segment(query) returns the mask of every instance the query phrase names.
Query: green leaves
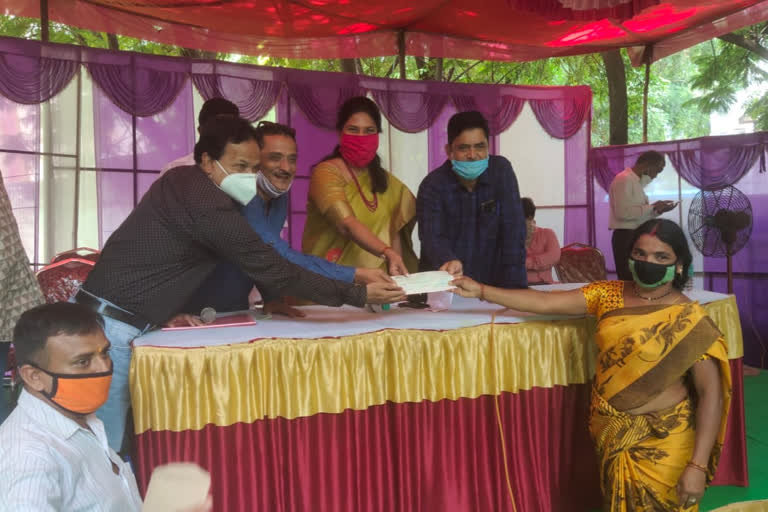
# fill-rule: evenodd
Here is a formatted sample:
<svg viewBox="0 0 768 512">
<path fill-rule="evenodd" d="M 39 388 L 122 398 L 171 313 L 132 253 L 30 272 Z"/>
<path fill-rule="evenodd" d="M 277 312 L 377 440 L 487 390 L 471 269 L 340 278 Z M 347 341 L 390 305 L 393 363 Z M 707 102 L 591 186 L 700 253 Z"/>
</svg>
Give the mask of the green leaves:
<svg viewBox="0 0 768 512">
<path fill-rule="evenodd" d="M 762 23 L 726 35 L 721 38 L 705 43 L 706 51 L 693 59 L 697 71 L 690 81 L 691 87 L 699 94 L 684 104 L 707 114 L 715 112 L 725 113 L 736 103 L 739 91 L 753 89 L 768 82 L 768 64 L 766 42 L 766 35 L 768 31 L 768 23 Z M 756 121 L 765 117 L 765 104 L 768 99 L 762 94 L 751 100 L 746 112 Z"/>
</svg>

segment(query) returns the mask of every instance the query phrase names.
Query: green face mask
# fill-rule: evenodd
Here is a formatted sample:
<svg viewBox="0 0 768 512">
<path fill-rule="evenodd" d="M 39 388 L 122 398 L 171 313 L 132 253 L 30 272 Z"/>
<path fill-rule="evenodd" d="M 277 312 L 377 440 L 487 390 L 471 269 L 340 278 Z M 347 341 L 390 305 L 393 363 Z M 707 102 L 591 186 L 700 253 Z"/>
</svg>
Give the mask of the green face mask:
<svg viewBox="0 0 768 512">
<path fill-rule="evenodd" d="M 640 287 L 649 289 L 657 287 L 673 281 L 675 276 L 676 264 L 667 265 L 663 265 L 646 261 L 637 260 L 630 258 L 629 263 L 629 267 L 635 283 Z"/>
</svg>

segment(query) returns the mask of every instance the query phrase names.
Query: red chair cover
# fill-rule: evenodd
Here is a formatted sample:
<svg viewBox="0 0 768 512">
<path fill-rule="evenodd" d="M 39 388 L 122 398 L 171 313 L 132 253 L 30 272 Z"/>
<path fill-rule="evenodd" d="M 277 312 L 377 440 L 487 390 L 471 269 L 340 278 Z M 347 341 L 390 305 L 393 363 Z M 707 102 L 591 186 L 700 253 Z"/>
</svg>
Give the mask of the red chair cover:
<svg viewBox="0 0 768 512">
<path fill-rule="evenodd" d="M 604 256 L 599 249 L 579 243 L 575 243 L 564 247 L 561 251 L 560 261 L 555 266 L 555 268 L 559 281 L 567 283 L 577 283 L 592 282 L 606 279 L 607 274 Z"/>
<path fill-rule="evenodd" d="M 98 260 L 100 252 L 94 249 L 85 247 L 78 248 L 62 252 L 57 254 L 52 258 L 51 263 L 57 263 L 71 258 L 89 260 L 94 262 Z"/>
<path fill-rule="evenodd" d="M 81 258 L 69 258 L 46 266 L 37 273 L 37 278 L 47 303 L 67 301 L 80 287 L 95 264 L 93 260 Z"/>
</svg>

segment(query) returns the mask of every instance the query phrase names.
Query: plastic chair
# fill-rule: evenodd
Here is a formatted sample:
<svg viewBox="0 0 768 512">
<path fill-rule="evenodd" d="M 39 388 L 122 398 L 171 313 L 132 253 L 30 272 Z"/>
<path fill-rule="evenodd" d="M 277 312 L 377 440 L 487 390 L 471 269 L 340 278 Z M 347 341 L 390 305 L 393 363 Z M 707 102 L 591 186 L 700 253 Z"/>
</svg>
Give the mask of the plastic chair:
<svg viewBox="0 0 768 512">
<path fill-rule="evenodd" d="M 560 260 L 555 266 L 555 270 L 559 281 L 565 283 L 582 283 L 605 280 L 607 276 L 605 259 L 601 251 L 594 247 L 579 243 L 573 243 L 561 249 L 561 255 Z"/>
</svg>

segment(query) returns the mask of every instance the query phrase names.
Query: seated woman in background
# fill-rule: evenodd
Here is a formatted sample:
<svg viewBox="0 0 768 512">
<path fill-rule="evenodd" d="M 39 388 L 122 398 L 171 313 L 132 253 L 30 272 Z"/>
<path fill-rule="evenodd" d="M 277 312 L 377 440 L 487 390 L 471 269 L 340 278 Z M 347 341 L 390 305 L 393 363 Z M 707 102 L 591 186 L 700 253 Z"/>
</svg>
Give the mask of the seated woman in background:
<svg viewBox="0 0 768 512">
<path fill-rule="evenodd" d="M 526 234 L 525 245 L 527 254 L 526 259 L 528 285 L 545 284 L 550 284 L 554 282 L 552 276 L 552 267 L 560 261 L 560 246 L 555 233 L 550 229 L 537 227 L 534 219 L 536 208 L 531 198 L 526 197 L 521 200 L 526 223 Z"/>
<path fill-rule="evenodd" d="M 339 143 L 331 154 L 313 168 L 310 184 L 306 222 L 302 243 L 302 251 L 341 265 L 369 268 L 381 268 L 393 275 L 405 274 L 417 268 L 417 260 L 411 245 L 411 232 L 415 223 L 415 198 L 405 185 L 382 167 L 380 158 L 377 154 L 379 134 L 382 130 L 380 111 L 373 101 L 365 97 L 354 97 L 344 103 L 338 113 L 337 125 Z"/>
<path fill-rule="evenodd" d="M 543 314 L 594 314 L 598 320 L 596 338 L 598 353 L 588 426 L 598 454 L 605 512 L 696 511 L 707 484 L 713 477 L 722 446 L 731 394 L 731 379 L 727 352 L 723 336 L 699 304 L 691 301 L 681 291 L 688 280 L 692 257 L 683 232 L 677 224 L 664 218 L 646 222 L 634 231 L 629 265 L 634 281 L 600 281 L 572 291 L 506 290 L 483 285 L 465 277 L 455 280 L 456 292 L 465 297 L 476 297 L 517 310 Z"/>
</svg>

